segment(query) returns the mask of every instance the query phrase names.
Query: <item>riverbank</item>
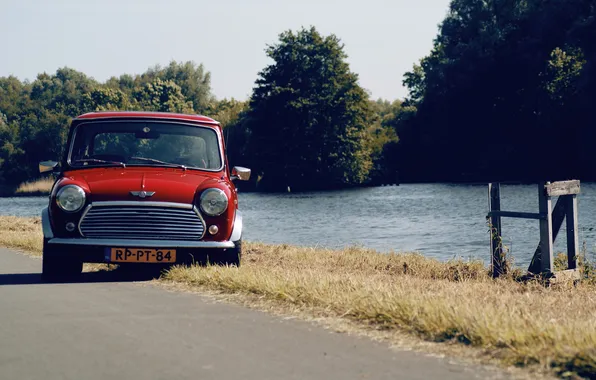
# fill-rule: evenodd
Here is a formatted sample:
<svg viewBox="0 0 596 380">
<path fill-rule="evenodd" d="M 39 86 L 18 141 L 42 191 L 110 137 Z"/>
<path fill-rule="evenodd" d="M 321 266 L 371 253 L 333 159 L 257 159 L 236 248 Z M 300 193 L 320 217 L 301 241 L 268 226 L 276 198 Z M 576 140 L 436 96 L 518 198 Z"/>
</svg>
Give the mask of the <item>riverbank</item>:
<svg viewBox="0 0 596 380">
<path fill-rule="evenodd" d="M 42 196 L 49 195 L 54 182 L 54 178 L 48 177 L 22 183 L 17 187 L 12 187 L 0 186 L 0 197 L 29 197 Z"/>
<path fill-rule="evenodd" d="M 372 250 L 358 249 L 330 250 L 246 242 L 242 268 L 202 267 L 175 267 L 161 277 L 159 283 L 173 289 L 209 292 L 233 301 L 288 315 L 325 319 L 330 325 L 347 324 L 352 331 L 394 341 L 400 340 L 404 333 L 423 342 L 442 343 L 435 346 L 458 355 L 473 356 L 487 363 L 496 360 L 505 365 L 513 365 L 536 371 L 547 371 L 563 376 L 578 374 L 588 378 L 596 373 L 596 282 L 593 277 L 574 287 L 565 286 L 546 288 L 536 283 L 518 283 L 513 277 L 496 280 L 491 279 L 482 263 L 471 261 L 440 262 L 415 254 L 380 254 Z M 0 245 L 22 249 L 37 255 L 41 253 L 41 234 L 39 218 L 0 217 Z"/>
</svg>

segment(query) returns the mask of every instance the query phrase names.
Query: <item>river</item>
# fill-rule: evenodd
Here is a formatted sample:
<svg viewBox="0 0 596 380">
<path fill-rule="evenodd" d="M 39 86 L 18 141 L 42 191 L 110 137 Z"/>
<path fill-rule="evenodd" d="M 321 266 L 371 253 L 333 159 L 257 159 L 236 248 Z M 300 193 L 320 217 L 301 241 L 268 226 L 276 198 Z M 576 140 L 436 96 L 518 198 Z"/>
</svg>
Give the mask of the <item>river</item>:
<svg viewBox="0 0 596 380">
<path fill-rule="evenodd" d="M 485 218 L 488 208 L 487 187 L 482 185 L 416 184 L 324 192 L 273 194 L 239 193 L 239 206 L 243 212 L 245 225 L 244 240 L 251 241 L 337 248 L 351 245 L 357 245 L 385 252 L 396 251 L 417 251 L 427 256 L 445 260 L 457 257 L 481 259 L 488 263 L 489 255 L 489 236 Z M 539 240 L 538 222 L 534 220 L 503 219 L 503 243 L 509 248 L 517 266 L 527 266 Z M 584 244 L 591 257 L 596 249 L 596 184 L 582 182 L 582 190 L 578 198 L 579 208 L 579 231 L 580 245 Z M 537 212 L 538 206 L 537 187 L 529 185 L 502 185 L 502 210 Z M 47 197 L 0 198 L 0 215 L 38 216 L 42 207 L 47 204 Z M 565 233 L 563 229 L 554 245 L 557 251 L 566 251 Z"/>
</svg>

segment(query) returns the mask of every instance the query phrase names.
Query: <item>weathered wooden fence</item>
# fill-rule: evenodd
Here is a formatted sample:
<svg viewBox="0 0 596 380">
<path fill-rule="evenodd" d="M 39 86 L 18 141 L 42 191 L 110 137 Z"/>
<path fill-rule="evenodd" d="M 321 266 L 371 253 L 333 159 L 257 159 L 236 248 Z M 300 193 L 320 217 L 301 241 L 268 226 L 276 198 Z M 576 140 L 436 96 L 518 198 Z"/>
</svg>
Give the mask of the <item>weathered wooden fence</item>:
<svg viewBox="0 0 596 380">
<path fill-rule="evenodd" d="M 537 213 L 506 211 L 501 211 L 500 183 L 490 183 L 488 188 L 489 192 L 489 212 L 487 217 L 491 234 L 491 245 L 492 267 L 493 276 L 497 277 L 506 272 L 507 268 L 502 242 L 502 217 L 533 219 L 538 220 L 540 224 L 540 240 L 528 270 L 531 274 L 540 274 L 548 277 L 567 278 L 580 278 L 577 271 L 578 239 L 578 211 L 577 196 L 580 192 L 580 182 L 576 180 L 556 182 L 542 182 L 538 186 L 539 209 Z M 554 259 L 553 244 L 563 223 L 566 218 L 568 270 L 554 273 Z M 555 207 L 552 208 L 552 197 L 558 197 Z"/>
</svg>

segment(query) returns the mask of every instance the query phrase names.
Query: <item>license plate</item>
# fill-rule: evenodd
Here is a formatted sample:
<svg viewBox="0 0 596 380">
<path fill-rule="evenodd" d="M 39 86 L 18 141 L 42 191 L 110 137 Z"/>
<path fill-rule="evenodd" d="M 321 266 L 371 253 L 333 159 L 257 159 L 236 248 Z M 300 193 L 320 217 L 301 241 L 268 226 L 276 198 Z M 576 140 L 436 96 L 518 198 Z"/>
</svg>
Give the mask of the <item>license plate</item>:
<svg viewBox="0 0 596 380">
<path fill-rule="evenodd" d="M 121 262 L 144 263 L 172 263 L 176 261 L 176 249 L 157 249 L 135 248 L 111 248 L 106 251 L 106 258 L 111 262 Z"/>
</svg>

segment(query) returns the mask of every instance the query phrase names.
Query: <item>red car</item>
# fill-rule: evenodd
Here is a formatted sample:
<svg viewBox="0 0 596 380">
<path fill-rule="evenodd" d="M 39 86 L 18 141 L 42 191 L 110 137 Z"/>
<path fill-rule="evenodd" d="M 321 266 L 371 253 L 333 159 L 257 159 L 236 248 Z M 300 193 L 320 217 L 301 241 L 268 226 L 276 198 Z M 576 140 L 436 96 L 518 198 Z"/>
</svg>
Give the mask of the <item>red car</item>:
<svg viewBox="0 0 596 380">
<path fill-rule="evenodd" d="M 59 173 L 51 192 L 49 206 L 42 211 L 42 224 L 44 237 L 42 274 L 45 279 L 55 279 L 80 274 L 84 262 L 128 264 L 164 264 L 185 263 L 207 259 L 210 263 L 239 265 L 241 256 L 242 216 L 238 208 L 237 191 L 233 180 L 249 180 L 251 170 L 241 167 L 229 168 L 225 148 L 221 125 L 213 119 L 197 115 L 145 112 L 95 112 L 82 115 L 72 121 L 65 151 L 61 163 L 50 161 L 40 163 L 40 172 L 53 171 Z"/>
</svg>

